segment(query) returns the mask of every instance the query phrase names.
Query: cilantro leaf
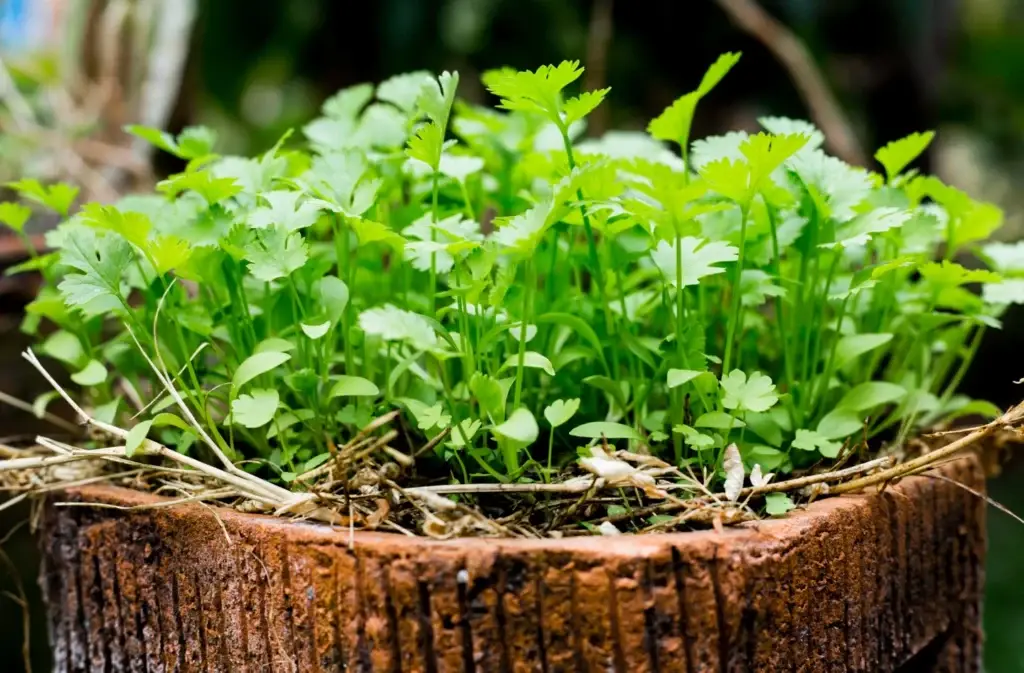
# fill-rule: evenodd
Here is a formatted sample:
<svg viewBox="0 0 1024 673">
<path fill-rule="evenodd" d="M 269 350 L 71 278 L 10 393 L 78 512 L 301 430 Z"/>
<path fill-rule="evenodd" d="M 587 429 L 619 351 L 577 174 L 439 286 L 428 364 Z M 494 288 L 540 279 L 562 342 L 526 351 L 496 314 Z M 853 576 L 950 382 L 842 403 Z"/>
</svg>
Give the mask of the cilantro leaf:
<svg viewBox="0 0 1024 673">
<path fill-rule="evenodd" d="M 744 411 L 761 412 L 767 411 L 779 401 L 771 378 L 759 372 L 754 372 L 749 375 L 740 370 L 734 370 L 720 379 L 721 387 L 724 393 L 722 404 L 725 408 Z"/>
<path fill-rule="evenodd" d="M 289 231 L 296 231 L 310 226 L 315 223 L 321 210 L 320 204 L 308 201 L 298 204 L 298 200 L 303 195 L 299 192 L 278 190 L 263 193 L 259 196 L 269 204 L 258 208 L 249 215 L 249 223 L 251 227 L 264 229 L 276 224 Z"/>
<path fill-rule="evenodd" d="M 17 232 L 23 232 L 26 223 L 32 215 L 31 209 L 21 204 L 10 202 L 0 203 L 0 222 Z"/>
<path fill-rule="evenodd" d="M 232 177 L 216 177 L 212 171 L 208 169 L 195 171 L 188 171 L 174 175 L 157 184 L 157 189 L 173 197 L 177 196 L 186 191 L 192 191 L 200 195 L 210 205 L 222 202 L 242 192 L 242 186 Z"/>
<path fill-rule="evenodd" d="M 152 228 L 152 224 L 146 215 L 136 212 L 122 212 L 114 206 L 106 206 L 96 203 L 85 204 L 78 216 L 79 221 L 93 228 L 115 232 L 134 245 L 144 250 L 147 245 L 149 234 Z"/>
<path fill-rule="evenodd" d="M 437 337 L 429 322 L 421 315 L 400 309 L 390 304 L 385 306 L 369 309 L 360 314 L 358 320 L 361 329 L 368 334 L 378 336 L 385 341 L 405 341 L 422 350 L 428 350 L 434 348 L 437 344 Z"/>
<path fill-rule="evenodd" d="M 987 302 L 997 305 L 1024 304 L 1024 279 L 1015 278 L 1004 280 L 1000 283 L 986 284 L 983 288 L 983 299 Z"/>
<path fill-rule="evenodd" d="M 677 99 L 657 117 L 650 122 L 647 130 L 654 138 L 678 143 L 683 146 L 687 146 L 695 108 L 698 102 L 712 90 L 739 61 L 741 53 L 723 53 L 706 71 L 697 89 Z"/>
<path fill-rule="evenodd" d="M 934 131 L 928 131 L 923 133 L 915 132 L 902 139 L 890 142 L 876 152 L 875 157 L 883 166 L 890 182 L 912 162 L 925 151 L 935 136 Z"/>
<path fill-rule="evenodd" d="M 970 283 L 997 283 L 1001 281 L 1000 274 L 984 269 L 975 269 L 969 270 L 957 263 L 946 260 L 939 262 L 930 262 L 921 266 L 919 270 L 921 276 L 926 283 L 937 289 L 958 287 Z"/>
<path fill-rule="evenodd" d="M 582 93 L 578 96 L 565 101 L 564 107 L 565 126 L 569 126 L 583 119 L 599 106 L 611 88 L 603 88 L 605 89 L 594 90 Z"/>
<path fill-rule="evenodd" d="M 308 260 L 307 246 L 298 232 L 288 232 L 280 227 L 274 226 L 262 232 L 260 236 L 245 246 L 245 259 L 250 262 L 249 271 L 255 278 L 267 282 L 286 277 L 303 266 Z"/>
<path fill-rule="evenodd" d="M 796 507 L 791 498 L 785 493 L 778 492 L 766 494 L 765 499 L 766 506 L 765 511 L 771 516 L 782 516 Z"/>
<path fill-rule="evenodd" d="M 393 76 L 382 82 L 377 88 L 376 95 L 377 99 L 391 104 L 410 116 L 416 111 L 418 100 L 422 94 L 424 86 L 433 81 L 430 73 L 426 71 L 414 71 Z"/>
<path fill-rule="evenodd" d="M 830 458 L 836 458 L 842 447 L 842 442 L 834 441 L 819 432 L 803 429 L 798 429 L 792 443 L 792 447 L 803 451 L 818 451 L 823 457 Z M 859 428 L 859 421 L 856 426 Z"/>
<path fill-rule="evenodd" d="M 560 399 L 553 402 L 544 409 L 544 417 L 553 428 L 566 424 L 576 413 L 580 406 L 580 398 L 573 398 L 565 400 Z"/>
<path fill-rule="evenodd" d="M 7 183 L 7 187 L 19 193 L 22 197 L 40 204 L 62 215 L 67 216 L 71 206 L 79 194 L 79 188 L 63 183 L 57 183 L 47 186 L 42 185 L 37 179 L 23 179 L 18 181 Z"/>
<path fill-rule="evenodd" d="M 697 285 L 702 278 L 725 272 L 725 269 L 715 265 L 736 261 L 738 257 L 738 249 L 730 244 L 719 241 L 710 242 L 706 239 L 697 237 L 682 237 L 678 242 L 682 270 L 681 277 L 683 286 Z M 656 265 L 661 271 L 668 282 L 675 285 L 677 280 L 676 245 L 662 240 L 651 254 Z"/>
<path fill-rule="evenodd" d="M 561 91 L 581 76 L 584 70 L 577 61 L 564 61 L 556 66 L 550 65 L 542 66 L 535 71 L 516 71 L 508 68 L 486 72 L 483 79 L 485 85 L 489 91 L 500 98 L 500 108 L 513 111 L 540 113 L 559 126 L 563 124 L 561 100 Z"/>
<path fill-rule="evenodd" d="M 256 389 L 250 394 L 241 394 L 231 402 L 231 414 L 233 422 L 247 428 L 258 428 L 266 425 L 271 422 L 280 404 L 280 398 L 277 390 L 269 389 Z"/>
<path fill-rule="evenodd" d="M 134 254 L 130 244 L 119 236 L 101 235 L 82 225 L 66 228 L 60 259 L 61 263 L 79 272 L 66 275 L 58 287 L 67 304 L 82 311 L 87 316 L 99 315 L 110 311 L 123 313 L 128 310 L 123 287 L 123 274 L 133 262 Z"/>
</svg>

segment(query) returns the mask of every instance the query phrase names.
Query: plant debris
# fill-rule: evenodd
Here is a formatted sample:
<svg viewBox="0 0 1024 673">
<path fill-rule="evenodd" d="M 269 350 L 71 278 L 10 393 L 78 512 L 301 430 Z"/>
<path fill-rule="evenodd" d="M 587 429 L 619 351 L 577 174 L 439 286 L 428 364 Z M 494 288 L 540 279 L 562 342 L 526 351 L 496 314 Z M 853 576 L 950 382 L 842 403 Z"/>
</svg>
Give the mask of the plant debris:
<svg viewBox="0 0 1024 673">
<path fill-rule="evenodd" d="M 384 530 L 439 539 L 468 536 L 495 537 L 561 537 L 584 534 L 619 535 L 624 532 L 653 533 L 710 525 L 728 525 L 760 518 L 754 499 L 786 494 L 807 501 L 819 496 L 884 486 L 947 461 L 997 432 L 1023 437 L 1024 402 L 985 425 L 957 430 L 958 438 L 902 464 L 891 454 L 852 466 L 775 481 L 756 464 L 746 487 L 735 447 L 729 447 L 725 460 L 729 475 L 725 493 L 714 493 L 706 473 L 702 478 L 651 455 L 594 446 L 562 480 L 545 483 L 455 483 L 403 486 L 396 482 L 413 463 L 387 444 L 398 435 L 388 427 L 398 418 L 395 412 L 371 421 L 324 464 L 296 476 L 294 483 L 303 490 L 286 490 L 229 463 L 222 469 L 173 451 L 149 439 L 130 451 L 127 444 L 88 449 L 40 435 L 32 448 L 0 447 L 0 488 L 14 495 L 0 509 L 12 506 L 27 498 L 103 482 L 171 497 L 158 506 L 197 502 L 214 503 L 244 511 L 317 521 L 358 530 Z M 70 404 L 84 424 L 110 439 L 126 441 L 131 432 L 89 416 L 51 376 L 30 350 L 23 354 Z M 768 501 L 768 514 L 783 514 L 793 508 Z M 179 398 L 170 381 L 165 379 L 168 395 Z M 949 438 L 950 432 L 940 432 L 935 438 Z M 513 512 L 512 516 L 494 516 L 502 511 Z"/>
</svg>

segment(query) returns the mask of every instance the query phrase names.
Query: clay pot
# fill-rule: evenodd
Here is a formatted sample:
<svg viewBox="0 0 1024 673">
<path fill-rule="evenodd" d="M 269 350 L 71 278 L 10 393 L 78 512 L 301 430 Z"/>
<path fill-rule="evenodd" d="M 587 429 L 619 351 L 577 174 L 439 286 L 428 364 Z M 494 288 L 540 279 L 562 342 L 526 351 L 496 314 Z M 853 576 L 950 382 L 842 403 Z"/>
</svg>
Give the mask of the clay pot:
<svg viewBox="0 0 1024 673">
<path fill-rule="evenodd" d="M 787 517 L 715 532 L 530 541 L 469 539 L 440 542 L 388 534 L 355 532 L 196 505 L 153 508 L 159 498 L 118 488 L 89 486 L 68 493 L 61 499 L 151 508 L 49 507 L 44 518 L 45 586 L 57 671 L 487 671 L 833 671 L 980 671 L 980 608 L 984 546 L 984 500 L 949 481 L 925 476 L 908 479 L 882 493 L 824 499 Z M 946 465 L 940 473 L 977 491 L 984 490 L 983 474 L 971 457 Z"/>
</svg>

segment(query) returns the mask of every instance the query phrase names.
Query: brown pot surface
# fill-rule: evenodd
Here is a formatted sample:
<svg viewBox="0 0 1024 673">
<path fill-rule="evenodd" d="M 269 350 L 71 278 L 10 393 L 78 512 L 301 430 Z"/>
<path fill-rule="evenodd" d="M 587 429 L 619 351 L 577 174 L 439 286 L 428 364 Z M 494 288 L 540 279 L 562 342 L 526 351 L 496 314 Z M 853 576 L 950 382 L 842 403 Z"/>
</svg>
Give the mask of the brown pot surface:
<svg viewBox="0 0 1024 673">
<path fill-rule="evenodd" d="M 980 671 L 980 609 L 984 547 L 984 500 L 949 481 L 925 476 L 907 479 L 883 493 L 823 499 L 786 517 L 714 532 L 543 540 L 428 540 L 381 533 L 357 532 L 196 505 L 131 510 L 85 507 L 49 507 L 45 518 L 43 587 L 47 596 L 57 671 L 488 671 L 683 671 Z M 69 492 L 64 499 L 121 505 L 155 505 L 159 497 L 107 486 L 90 486 Z M 983 492 L 984 476 L 973 457 L 943 466 L 942 475 Z"/>
</svg>

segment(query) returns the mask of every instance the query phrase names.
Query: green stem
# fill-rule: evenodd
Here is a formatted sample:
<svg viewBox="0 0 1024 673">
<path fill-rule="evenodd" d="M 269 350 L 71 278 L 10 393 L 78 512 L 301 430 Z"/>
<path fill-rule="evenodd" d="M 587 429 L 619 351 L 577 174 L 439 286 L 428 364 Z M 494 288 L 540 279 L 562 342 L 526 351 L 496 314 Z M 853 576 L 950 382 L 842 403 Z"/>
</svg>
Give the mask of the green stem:
<svg viewBox="0 0 1024 673">
<path fill-rule="evenodd" d="M 741 226 L 738 259 L 732 287 L 733 299 L 732 303 L 731 316 L 728 323 L 722 371 L 724 376 L 731 371 L 731 361 L 734 341 L 737 337 L 736 333 L 739 322 L 741 307 L 741 280 L 745 254 L 745 239 L 748 214 L 749 210 L 747 206 L 741 206 Z"/>
<path fill-rule="evenodd" d="M 513 409 L 518 409 L 520 405 L 524 374 L 524 367 L 528 326 L 530 318 L 531 300 L 535 287 L 535 280 L 534 263 L 532 259 L 528 259 L 525 263 L 525 274 L 526 278 L 523 299 L 522 318 L 520 324 L 519 344 L 517 366 L 517 373 L 515 385 Z"/>
<path fill-rule="evenodd" d="M 430 289 L 429 303 L 430 315 L 436 319 L 436 304 L 437 282 L 436 253 L 432 252 L 430 260 L 429 281 L 429 291 Z M 432 179 L 432 195 L 431 216 L 432 222 L 435 226 L 438 221 L 438 204 L 439 190 L 438 173 L 435 169 Z M 431 229 L 430 240 L 435 241 L 436 232 L 433 227 Z"/>
<path fill-rule="evenodd" d="M 783 366 L 787 381 L 787 388 L 792 391 L 794 383 L 794 375 L 792 359 L 790 352 L 790 341 L 786 326 L 783 296 L 775 297 L 776 322 L 779 333 L 779 344 L 782 352 Z M 769 206 L 767 210 L 773 253 L 773 273 L 781 283 L 782 275 L 781 265 L 782 263 L 777 232 L 777 225 L 773 209 Z M 790 417 L 793 421 L 792 396 L 789 396 Z"/>
<path fill-rule="evenodd" d="M 595 238 L 586 207 L 582 204 L 584 197 L 582 190 L 578 188 L 577 197 L 581 203 L 579 208 L 587 240 L 589 261 L 591 265 L 595 283 L 598 289 L 598 294 L 601 300 L 605 317 L 606 330 L 609 336 L 614 335 L 613 318 L 606 296 L 604 285 L 604 277 L 597 249 Z M 561 124 L 559 128 L 561 133 L 570 171 L 574 170 L 576 166 L 571 140 L 568 135 L 568 129 Z M 617 361 L 617 349 L 612 349 L 613 356 Z"/>
<path fill-rule="evenodd" d="M 335 230 L 334 234 L 337 262 L 337 273 L 339 278 L 348 277 L 350 262 L 349 233 L 344 224 L 343 216 L 337 215 L 334 219 Z M 342 326 L 345 360 L 345 374 L 354 374 L 354 358 L 351 343 L 351 301 L 349 301 L 344 308 L 342 315 Z"/>
<path fill-rule="evenodd" d="M 813 378 L 816 371 L 821 354 L 822 335 L 825 331 L 825 321 L 828 304 L 828 298 L 841 255 L 840 250 L 833 250 L 834 256 L 827 275 L 821 300 L 816 309 L 814 318 L 810 324 L 818 326 L 814 331 L 812 343 L 813 343 L 810 374 Z M 809 404 L 808 409 L 813 409 L 813 401 L 817 387 L 812 383 L 807 399 Z M 838 330 L 836 337 L 838 340 Z"/>
<path fill-rule="evenodd" d="M 978 327 L 972 338 L 966 354 L 961 361 L 960 365 L 952 378 L 948 383 L 940 398 L 940 409 L 946 404 L 958 388 L 961 381 L 968 370 L 981 344 L 986 329 L 987 328 L 983 325 Z"/>
<path fill-rule="evenodd" d="M 837 318 L 836 334 L 833 340 L 823 376 L 820 380 L 820 383 L 812 387 L 811 396 L 811 403 L 809 407 L 812 411 L 812 416 L 817 414 L 822 402 L 824 401 L 828 393 L 829 382 L 833 373 L 835 358 L 839 341 L 840 341 L 841 329 L 846 313 L 849 297 L 849 295 L 844 298 L 839 310 Z"/>
<path fill-rule="evenodd" d="M 465 181 L 460 180 L 459 182 L 461 194 L 462 195 L 467 216 L 471 220 L 475 221 L 476 217 Z"/>
</svg>

